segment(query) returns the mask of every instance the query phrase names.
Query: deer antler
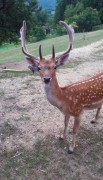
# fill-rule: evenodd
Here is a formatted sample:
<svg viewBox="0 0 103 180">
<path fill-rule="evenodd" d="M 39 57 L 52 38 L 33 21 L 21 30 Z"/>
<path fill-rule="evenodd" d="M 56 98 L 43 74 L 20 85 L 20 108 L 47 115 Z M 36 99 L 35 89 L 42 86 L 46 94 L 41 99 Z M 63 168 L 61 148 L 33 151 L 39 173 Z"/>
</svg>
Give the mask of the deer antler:
<svg viewBox="0 0 103 180">
<path fill-rule="evenodd" d="M 41 48 L 41 44 L 39 47 L 39 55 L 40 59 L 42 59 L 42 55 Z"/>
<path fill-rule="evenodd" d="M 29 53 L 27 48 L 26 45 L 26 39 L 25 41 L 26 33 L 26 21 L 23 21 L 23 25 L 20 30 L 20 38 L 22 45 L 22 50 L 24 54 L 28 57 L 37 59 L 37 58 L 33 56 L 33 55 Z"/>
<path fill-rule="evenodd" d="M 68 54 L 69 54 L 69 53 L 72 49 L 73 45 L 74 33 L 74 28 L 73 30 L 72 26 L 68 25 L 67 23 L 63 21 L 59 21 L 59 24 L 61 24 L 66 28 L 67 32 L 67 33 L 69 36 L 70 44 L 65 52 L 60 55 L 56 57 L 56 59 L 60 58 Z"/>
</svg>

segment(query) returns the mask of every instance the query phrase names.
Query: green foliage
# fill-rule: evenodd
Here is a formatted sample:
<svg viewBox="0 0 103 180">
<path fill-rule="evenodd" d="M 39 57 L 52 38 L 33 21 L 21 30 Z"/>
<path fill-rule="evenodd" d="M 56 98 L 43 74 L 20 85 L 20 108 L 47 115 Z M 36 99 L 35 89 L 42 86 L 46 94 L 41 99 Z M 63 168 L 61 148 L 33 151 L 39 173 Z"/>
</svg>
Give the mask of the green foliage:
<svg viewBox="0 0 103 180">
<path fill-rule="evenodd" d="M 103 7 L 101 8 L 100 9 L 99 14 L 102 25 L 103 23 Z"/>
<path fill-rule="evenodd" d="M 83 3 L 85 7 L 92 7 L 93 9 L 97 9 L 99 13 L 100 17 L 101 23 L 103 23 L 103 0 L 81 0 Z"/>
<path fill-rule="evenodd" d="M 102 23 L 103 25 L 103 0 L 78 0 L 80 1 L 74 0 L 75 1 L 69 0 L 57 0 L 57 6 L 54 21 L 55 22 L 59 21 L 61 18 L 61 20 L 65 20 L 68 24 L 72 24 L 76 32 L 77 31 L 82 31 L 80 32 L 87 31 L 91 31 L 93 27 L 101 24 Z M 58 29 L 57 30 L 58 32 Z"/>
<path fill-rule="evenodd" d="M 29 20 L 31 17 L 31 11 L 30 13 L 31 9 L 30 6 L 26 5 L 24 2 L 24 0 L 10 0 L 12 1 L 8 0 L 10 1 L 6 1 L 6 6 L 5 4 L 4 10 L 3 8 L 0 12 L 1 21 L 0 22 L 0 43 L 5 42 L 16 42 L 17 44 L 18 34 L 18 30 L 20 29 L 22 21 L 25 19 L 25 20 Z M 35 2 L 34 5 L 35 7 Z"/>
<path fill-rule="evenodd" d="M 54 18 L 55 23 L 58 23 L 59 20 L 64 20 L 64 12 L 66 8 L 66 6 L 71 4 L 75 4 L 77 0 L 57 0 L 57 5 Z"/>
<path fill-rule="evenodd" d="M 44 9 L 43 11 L 41 7 L 38 7 L 35 12 L 34 10 L 32 13 L 32 24 L 33 22 L 35 28 L 36 25 L 42 26 L 46 23 L 48 18 L 47 15 L 46 11 Z"/>
<path fill-rule="evenodd" d="M 37 41 L 39 41 L 45 38 L 45 35 L 42 28 L 40 27 L 36 27 L 34 33 L 37 39 Z"/>
<path fill-rule="evenodd" d="M 103 0 L 81 0 L 86 8 L 87 6 L 90 7 L 91 7 L 99 9 L 103 7 Z"/>
<path fill-rule="evenodd" d="M 65 12 L 65 6 L 63 0 L 57 0 L 57 7 L 55 13 L 54 19 L 55 23 L 58 23 L 59 20 L 63 20 L 64 10 Z M 61 10 L 62 8 L 62 12 Z"/>
<path fill-rule="evenodd" d="M 71 25 L 76 31 L 78 28 L 78 26 L 76 22 L 72 22 Z"/>
<path fill-rule="evenodd" d="M 66 34 L 66 32 L 64 28 L 62 26 L 60 29 L 60 25 L 57 25 L 56 28 L 55 34 L 60 36 Z"/>
<path fill-rule="evenodd" d="M 77 23 L 79 16 L 80 13 L 84 10 L 84 6 L 83 3 L 79 2 L 77 2 L 77 4 L 75 6 L 71 4 L 72 5 L 67 6 L 65 11 L 64 14 L 64 18 L 67 22 L 67 23 L 72 25 L 75 30 L 76 31 L 77 31 L 79 27 L 78 28 L 78 23 Z"/>
<path fill-rule="evenodd" d="M 69 19 L 69 18 L 79 14 L 84 10 L 84 6 L 82 2 L 77 2 L 76 5 L 74 5 L 72 4 L 67 6 L 64 13 L 64 19 L 67 19 L 65 20 Z"/>
<path fill-rule="evenodd" d="M 68 6 L 67 6 L 65 11 L 64 14 L 64 19 L 68 20 L 70 17 L 74 16 L 74 14 L 75 10 L 73 5 L 72 4 Z M 68 19 L 68 17 L 69 17 L 69 18 Z"/>
<path fill-rule="evenodd" d="M 36 27 L 36 26 L 41 27 L 42 30 L 42 25 L 44 25 L 45 24 L 47 20 L 47 16 L 45 11 L 44 11 L 40 8 L 38 8 L 37 0 L 30 0 L 26 1 L 22 0 L 9 0 L 7 1 L 5 0 L 5 4 L 3 8 L 1 9 L 0 10 L 0 44 L 4 43 L 5 42 L 9 42 L 9 43 L 13 42 L 18 43 L 19 35 L 19 29 L 21 28 L 23 20 L 26 20 L 28 29 L 27 34 L 28 35 L 32 36 L 34 31 L 35 31 Z M 40 30 L 39 29 L 39 33 L 35 33 L 37 34 L 37 39 L 40 39 L 44 36 L 43 35 L 39 38 L 38 38 L 38 34 L 40 34 Z M 3 4 L 3 1 L 2 2 Z"/>
<path fill-rule="evenodd" d="M 92 30 L 93 26 L 99 25 L 101 23 L 100 20 L 99 15 L 97 10 L 90 7 L 87 7 L 85 10 L 83 4 L 79 2 L 78 2 L 75 7 L 72 5 L 68 6 L 65 11 L 65 19 L 69 22 L 67 23 L 73 24 L 74 21 L 74 25 L 75 24 L 77 25 L 73 27 L 76 29 L 77 29 L 78 26 L 78 30 L 81 31 L 88 31 Z"/>
<path fill-rule="evenodd" d="M 90 7 L 89 7 L 84 10 L 82 12 L 78 17 L 77 22 L 78 26 L 80 31 L 91 31 L 93 26 L 99 25 L 101 23 L 100 20 L 98 13 L 98 11 L 97 10 Z"/>
<path fill-rule="evenodd" d="M 83 2 L 80 2 L 78 0 L 74 8 L 75 11 L 74 11 L 77 15 L 81 13 L 84 9 L 84 5 Z"/>
</svg>

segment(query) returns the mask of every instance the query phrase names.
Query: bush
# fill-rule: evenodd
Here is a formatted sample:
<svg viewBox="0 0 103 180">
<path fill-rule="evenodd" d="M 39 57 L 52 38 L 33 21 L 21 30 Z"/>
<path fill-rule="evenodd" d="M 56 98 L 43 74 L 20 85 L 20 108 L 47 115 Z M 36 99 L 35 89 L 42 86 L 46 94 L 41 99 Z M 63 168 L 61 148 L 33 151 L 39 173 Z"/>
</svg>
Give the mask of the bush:
<svg viewBox="0 0 103 180">
<path fill-rule="evenodd" d="M 78 16 L 77 23 L 78 26 L 80 31 L 91 31 L 93 27 L 94 26 L 99 25 L 101 23 L 98 13 L 99 12 L 95 9 L 89 7 L 87 8 Z"/>
<path fill-rule="evenodd" d="M 54 31 L 54 35 L 55 34 L 60 36 L 66 34 L 66 32 L 64 28 L 61 26 L 60 28 L 60 25 L 57 25 Z"/>
<path fill-rule="evenodd" d="M 80 32 L 87 31 L 91 31 L 93 27 L 98 25 L 101 24 L 101 23 L 98 11 L 97 10 L 90 7 L 88 7 L 80 12 L 78 10 L 78 14 L 73 13 L 75 14 L 73 15 L 70 13 L 73 11 L 73 7 L 71 5 L 72 9 L 70 9 L 70 5 L 68 9 L 66 9 L 65 14 L 65 18 L 67 19 L 65 19 L 68 23 L 73 24 L 74 21 L 77 27 L 75 27 L 76 31 L 79 30 Z M 83 9 L 82 5 L 81 8 Z M 70 15 L 70 16 L 67 15 L 71 14 Z M 76 12 L 76 9 L 75 10 Z"/>
<path fill-rule="evenodd" d="M 91 29 L 94 30 L 92 31 L 99 30 L 103 29 L 103 24 L 95 26 Z"/>
<path fill-rule="evenodd" d="M 37 39 L 37 41 L 39 41 L 45 38 L 46 36 L 44 33 L 43 29 L 41 28 L 43 27 L 36 27 L 35 31 L 34 32 L 35 36 Z"/>
</svg>

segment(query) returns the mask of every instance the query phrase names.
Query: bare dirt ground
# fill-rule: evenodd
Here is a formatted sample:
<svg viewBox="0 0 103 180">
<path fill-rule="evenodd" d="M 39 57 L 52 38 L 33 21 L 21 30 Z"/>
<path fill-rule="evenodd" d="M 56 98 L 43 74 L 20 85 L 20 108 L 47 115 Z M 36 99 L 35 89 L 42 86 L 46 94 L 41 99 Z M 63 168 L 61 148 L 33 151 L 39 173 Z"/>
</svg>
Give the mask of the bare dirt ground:
<svg viewBox="0 0 103 180">
<path fill-rule="evenodd" d="M 46 98 L 41 81 L 39 76 L 31 75 L 27 75 L 23 77 L 14 77 L 10 78 L 0 79 L 0 153 L 8 152 L 12 152 L 17 150 L 21 148 L 25 149 L 26 151 L 35 150 L 36 144 L 41 141 L 42 142 L 46 141 L 47 137 L 53 138 L 48 140 L 52 141 L 50 146 L 53 146 L 54 138 L 57 142 L 57 138 L 62 130 L 64 117 L 56 108 L 49 104 Z M 57 77 L 60 85 L 61 86 L 84 79 L 97 72 L 98 71 L 103 70 L 103 40 L 83 48 L 75 49 L 71 52 L 70 59 L 71 68 L 67 68 L 59 69 L 57 73 Z M 97 135 L 102 132 L 103 136 L 103 107 L 100 113 L 99 122 L 96 126 L 89 123 L 95 117 L 96 110 L 85 111 L 82 117 L 79 133 L 82 134 L 82 139 L 84 136 L 84 132 L 87 136 L 81 140 L 79 134 L 77 142 L 78 146 L 76 149 L 80 148 L 81 145 L 80 142 L 84 143 L 88 148 L 85 147 L 84 150 L 82 148 L 82 153 L 84 158 L 86 157 L 88 162 L 91 155 L 87 157 L 89 153 L 93 147 L 89 147 L 89 143 L 92 142 L 94 134 Z M 85 163 L 80 165 L 75 165 L 75 161 L 78 164 L 75 160 L 71 158 L 71 165 L 68 158 L 68 162 L 71 168 L 73 167 L 73 173 L 70 177 L 75 179 L 79 173 L 77 180 L 78 179 L 103 179 L 103 174 L 99 174 L 95 175 L 93 173 L 94 169 L 88 172 L 88 168 L 85 169 Z M 54 175 L 55 173 L 50 176 L 50 178 L 46 178 L 49 177 L 43 175 L 44 171 L 50 172 L 47 170 L 38 171 L 41 169 L 36 172 L 32 171 L 35 175 L 35 178 L 30 175 L 31 179 L 58 179 L 58 176 Z M 25 69 L 23 63 L 6 64 L 6 68 Z M 69 175 L 68 169 L 64 174 L 66 175 L 63 177 L 63 169 L 60 168 L 61 172 L 59 179 L 68 179 Z M 72 130 L 73 118 L 71 118 L 68 129 L 68 137 Z M 96 143 L 98 147 L 102 145 L 102 153 L 103 151 L 103 141 L 97 142 Z M 100 171 L 103 164 L 102 160 L 99 159 L 99 165 L 97 162 L 97 166 L 100 166 Z M 10 173 L 10 177 L 13 177 L 18 180 L 20 179 L 20 177 Z M 67 144 L 63 146 L 63 151 L 67 150 Z M 58 149 L 57 155 L 58 157 L 61 155 Z M 0 164 L 1 168 L 3 162 L 5 164 L 4 160 Z M 28 178 L 27 173 L 24 179 Z M 88 135 L 91 134 L 91 137 Z M 39 146 L 42 148 L 42 145 Z M 64 156 L 68 156 L 67 154 Z"/>
</svg>

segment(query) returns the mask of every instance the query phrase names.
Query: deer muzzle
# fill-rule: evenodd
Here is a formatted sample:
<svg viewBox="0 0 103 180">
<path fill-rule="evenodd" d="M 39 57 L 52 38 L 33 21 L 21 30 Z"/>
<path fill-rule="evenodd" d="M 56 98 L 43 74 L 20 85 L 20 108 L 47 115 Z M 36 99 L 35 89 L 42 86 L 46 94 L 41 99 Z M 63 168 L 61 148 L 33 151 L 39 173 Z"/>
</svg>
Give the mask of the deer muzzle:
<svg viewBox="0 0 103 180">
<path fill-rule="evenodd" d="M 51 78 L 49 77 L 44 77 L 43 79 L 44 83 L 48 84 L 50 82 Z"/>
</svg>

